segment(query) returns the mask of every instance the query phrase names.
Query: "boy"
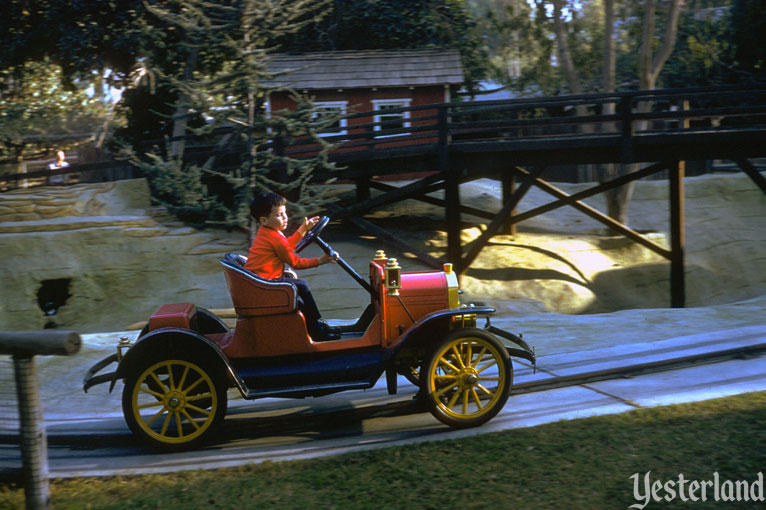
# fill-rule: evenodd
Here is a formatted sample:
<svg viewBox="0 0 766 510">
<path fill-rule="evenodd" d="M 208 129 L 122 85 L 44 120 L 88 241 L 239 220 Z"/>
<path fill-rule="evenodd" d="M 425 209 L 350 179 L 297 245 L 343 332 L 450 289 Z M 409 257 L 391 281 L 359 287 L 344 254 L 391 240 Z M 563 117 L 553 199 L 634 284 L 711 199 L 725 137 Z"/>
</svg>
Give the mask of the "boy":
<svg viewBox="0 0 766 510">
<path fill-rule="evenodd" d="M 279 281 L 288 281 L 294 284 L 303 303 L 303 310 L 309 335 L 316 341 L 336 339 L 340 337 L 339 328 L 329 326 L 323 321 L 306 280 L 286 276 L 284 271 L 285 263 L 295 269 L 304 269 L 335 261 L 326 253 L 319 258 L 304 259 L 298 256 L 293 250 L 300 239 L 318 222 L 319 218 L 304 219 L 303 224 L 288 238 L 281 232 L 287 228 L 286 200 L 281 196 L 274 193 L 262 192 L 256 195 L 251 203 L 250 210 L 252 217 L 260 224 L 244 267 L 263 278 Z"/>
</svg>

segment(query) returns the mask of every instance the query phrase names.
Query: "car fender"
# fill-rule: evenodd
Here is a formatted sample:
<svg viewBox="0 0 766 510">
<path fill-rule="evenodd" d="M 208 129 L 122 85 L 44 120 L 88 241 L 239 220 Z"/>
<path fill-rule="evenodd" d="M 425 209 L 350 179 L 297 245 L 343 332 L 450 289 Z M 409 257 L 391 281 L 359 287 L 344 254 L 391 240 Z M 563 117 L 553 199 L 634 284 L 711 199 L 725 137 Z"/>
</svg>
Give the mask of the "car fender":
<svg viewBox="0 0 766 510">
<path fill-rule="evenodd" d="M 117 377 L 123 379 L 139 367 L 141 363 L 153 358 L 171 358 L 175 352 L 181 352 L 185 354 L 194 353 L 214 363 L 217 369 L 221 370 L 222 375 L 226 376 L 230 385 L 236 387 L 244 394 L 246 390 L 227 357 L 217 345 L 209 339 L 194 331 L 185 328 L 167 327 L 152 331 L 140 337 L 138 341 L 125 352 L 117 368 Z"/>
<path fill-rule="evenodd" d="M 513 343 L 518 347 L 506 347 L 509 355 L 526 359 L 536 366 L 536 357 L 533 349 L 519 336 L 495 327 L 490 324 L 489 315 L 496 311 L 493 307 L 485 306 L 468 306 L 464 307 L 439 310 L 425 315 L 406 330 L 395 340 L 387 354 L 386 362 L 396 357 L 397 353 L 405 347 L 420 346 L 427 346 L 438 341 L 442 335 L 434 337 L 433 332 L 444 333 L 449 329 L 448 323 L 454 317 L 463 315 L 484 316 L 486 320 L 486 324 L 482 329 Z"/>
<path fill-rule="evenodd" d="M 391 345 L 387 354 L 387 360 L 392 359 L 399 351 L 405 347 L 427 345 L 437 342 L 441 337 L 445 333 L 449 330 L 449 323 L 455 316 L 476 315 L 488 315 L 496 312 L 495 308 L 488 306 L 465 306 L 462 307 L 438 310 L 427 314 L 416 321 L 399 336 Z M 438 335 L 434 336 L 435 331 Z"/>
</svg>

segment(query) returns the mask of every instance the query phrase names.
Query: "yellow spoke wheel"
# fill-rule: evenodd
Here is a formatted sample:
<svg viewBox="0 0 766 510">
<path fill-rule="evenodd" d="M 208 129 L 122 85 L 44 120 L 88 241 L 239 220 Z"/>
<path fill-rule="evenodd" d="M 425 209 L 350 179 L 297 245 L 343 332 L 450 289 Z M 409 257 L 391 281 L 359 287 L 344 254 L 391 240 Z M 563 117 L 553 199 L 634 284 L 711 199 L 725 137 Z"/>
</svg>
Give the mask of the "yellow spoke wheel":
<svg viewBox="0 0 766 510">
<path fill-rule="evenodd" d="M 482 425 L 498 414 L 508 399 L 512 382 L 512 371 L 510 358 L 503 344 L 491 334 L 483 330 L 475 328 L 467 328 L 452 332 L 437 346 L 421 374 L 421 388 L 432 414 L 443 423 L 456 428 L 466 428 Z"/>
<path fill-rule="evenodd" d="M 127 378 L 122 397 L 123 413 L 129 426 L 134 433 L 153 446 L 167 450 L 177 450 L 189 448 L 203 442 L 222 420 L 225 414 L 227 405 L 226 386 L 216 382 L 214 376 L 200 363 L 186 360 L 175 359 L 156 362 L 133 376 Z"/>
</svg>

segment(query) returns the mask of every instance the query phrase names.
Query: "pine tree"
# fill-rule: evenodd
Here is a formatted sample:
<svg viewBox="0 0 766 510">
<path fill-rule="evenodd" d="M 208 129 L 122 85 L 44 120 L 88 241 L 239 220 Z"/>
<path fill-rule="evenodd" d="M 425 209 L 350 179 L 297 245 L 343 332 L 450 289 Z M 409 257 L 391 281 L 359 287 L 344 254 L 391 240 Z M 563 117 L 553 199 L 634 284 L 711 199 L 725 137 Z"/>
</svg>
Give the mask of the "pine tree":
<svg viewBox="0 0 766 510">
<path fill-rule="evenodd" d="M 297 31 L 322 16 L 329 0 L 232 0 L 221 2 L 198 0 L 177 0 L 148 8 L 156 18 L 155 24 L 146 28 L 148 41 L 156 48 L 144 64 L 149 74 L 170 85 L 177 97 L 168 121 L 172 123 L 172 135 L 165 144 L 146 154 L 129 153 L 130 159 L 143 170 L 149 179 L 154 198 L 186 221 L 196 224 L 229 227 L 247 225 L 249 201 L 255 191 L 270 190 L 287 196 L 298 215 L 315 210 L 325 200 L 326 188 L 315 182 L 316 171 L 334 171 L 326 156 L 331 146 L 316 134 L 321 125 L 314 118 L 311 102 L 292 91 L 298 109 L 267 114 L 265 104 L 276 77 L 268 68 L 269 55 L 278 50 L 273 41 Z M 309 138 L 317 149 L 313 156 L 297 159 L 285 156 L 280 147 L 302 137 Z"/>
</svg>

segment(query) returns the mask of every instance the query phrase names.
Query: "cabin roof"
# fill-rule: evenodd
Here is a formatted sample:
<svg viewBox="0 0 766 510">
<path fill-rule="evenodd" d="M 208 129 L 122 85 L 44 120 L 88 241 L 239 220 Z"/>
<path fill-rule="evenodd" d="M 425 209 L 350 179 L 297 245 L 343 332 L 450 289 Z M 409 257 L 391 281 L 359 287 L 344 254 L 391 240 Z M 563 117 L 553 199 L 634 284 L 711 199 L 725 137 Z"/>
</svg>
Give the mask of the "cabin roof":
<svg viewBox="0 0 766 510">
<path fill-rule="evenodd" d="M 272 57 L 268 65 L 270 73 L 290 72 L 265 83 L 272 86 L 284 86 L 300 90 L 388 87 L 443 85 L 460 85 L 464 79 L 461 59 L 457 50 L 431 49 L 417 50 L 377 50 L 310 53 L 295 55 L 279 54 Z"/>
</svg>

